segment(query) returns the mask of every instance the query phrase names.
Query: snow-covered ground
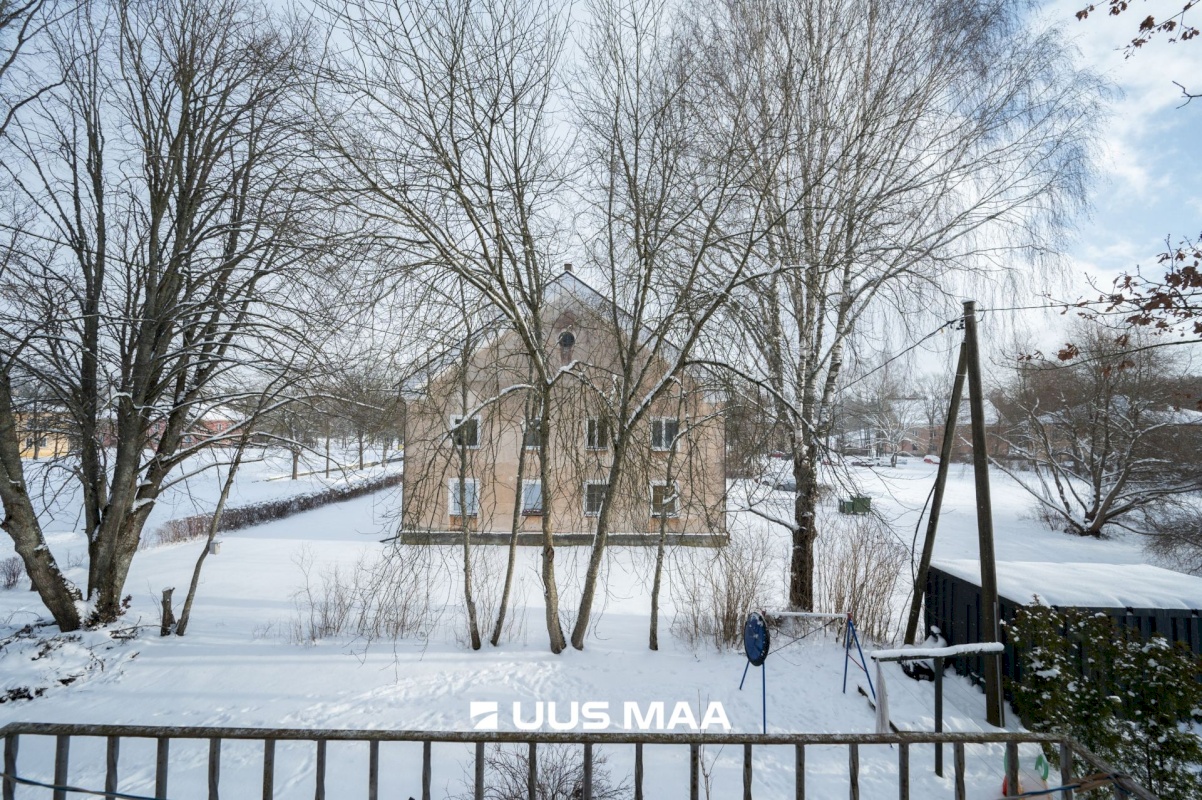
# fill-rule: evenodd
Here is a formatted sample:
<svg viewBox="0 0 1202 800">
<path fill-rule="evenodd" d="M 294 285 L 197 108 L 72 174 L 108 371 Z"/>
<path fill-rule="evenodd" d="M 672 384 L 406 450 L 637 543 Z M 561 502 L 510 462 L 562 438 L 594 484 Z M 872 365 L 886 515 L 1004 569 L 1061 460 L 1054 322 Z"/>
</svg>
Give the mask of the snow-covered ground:
<svg viewBox="0 0 1202 800">
<path fill-rule="evenodd" d="M 389 490 L 223 536 L 221 554 L 208 560 L 187 637 L 158 638 L 158 594 L 169 585 L 184 593 L 200 543 L 148 547 L 137 555 L 127 588 L 134 601 L 128 618 L 147 627 L 132 641 L 113 644 L 96 632 L 55 652 L 50 668 L 68 671 L 96 652 L 105 666 L 85 671 L 68 686 L 54 685 L 40 699 L 0 704 L 0 724 L 13 720 L 177 725 L 470 730 L 469 702 L 497 701 L 504 710 L 511 704 L 607 702 L 615 710 L 627 703 L 722 703 L 735 733 L 760 730 L 760 676 L 753 668 L 743 692 L 738 687 L 746 660 L 738 653 L 691 648 L 667 632 L 678 610 L 681 582 L 714 555 L 706 550 L 682 549 L 672 553 L 662 613 L 660 652 L 647 650 L 652 551 L 614 547 L 607 560 L 605 588 L 586 650 L 553 656 L 547 651 L 536 547 L 520 551 L 515 588 L 515 617 L 503 646 L 473 652 L 465 646 L 457 549 L 428 547 L 420 557 L 420 574 L 438 610 L 424 637 L 375 642 L 346 638 L 299 644 L 297 592 L 337 566 L 342 572 L 379 557 L 396 524 L 400 490 Z M 819 634 L 781 648 L 767 660 L 768 725 L 771 732 L 872 732 L 874 713 L 853 685 L 867 683 L 854 673 L 842 694 L 843 652 L 835 638 Z M 1033 519 L 1024 490 L 994 472 L 993 495 L 999 560 L 1138 563 L 1145 559 L 1135 539 L 1082 540 L 1049 530 Z M 854 469 L 850 474 L 908 546 L 936 469 L 915 459 L 898 468 Z M 971 467 L 953 465 L 935 558 L 974 558 L 977 550 Z M 893 722 L 904 729 L 932 730 L 932 685 L 908 681 L 894 664 L 886 666 Z M 287 461 L 271 460 L 246 468 L 233 505 L 315 489 L 324 479 L 267 481 L 288 472 Z M 419 746 L 397 744 L 382 749 L 382 797 L 419 796 Z M 731 515 L 735 540 L 766 538 L 776 559 L 762 577 L 771 594 L 782 595 L 787 542 L 784 532 L 748 512 Z M 687 747 L 649 749 L 648 797 L 681 797 L 688 780 Z M 367 746 L 332 744 L 328 782 L 337 797 L 362 796 L 367 774 Z M 846 794 L 846 748 L 812 748 L 807 760 L 810 797 L 834 797 Z M 313 771 L 311 746 L 281 746 L 277 760 L 277 797 L 310 796 Z M 982 695 L 965 681 L 949 678 L 945 714 L 946 730 L 986 730 Z M 258 745 L 225 744 L 221 785 L 237 788 L 232 797 L 253 794 L 262 768 Z M 896 752 L 882 747 L 861 749 L 861 785 L 864 798 L 896 796 Z M 172 796 L 200 796 L 206 761 L 205 744 L 180 744 L 172 753 Z M 458 744 L 434 746 L 435 797 L 462 794 L 471 754 Z M 757 752 L 756 797 L 784 797 L 792 788 L 792 751 Z M 974 797 L 997 797 L 1003 771 L 1001 748 L 968 748 L 968 768 Z M 122 747 L 123 791 L 149 791 L 153 784 L 152 743 L 130 743 Z M 217 481 L 212 476 L 156 508 L 151 526 L 204 509 Z M 0 592 L 0 633 L 10 632 L 41 613 L 36 597 L 22 588 Z M 565 616 L 574 610 L 587 554 L 583 548 L 561 548 L 557 557 Z M 742 752 L 710 752 L 713 798 L 739 796 Z M 102 742 L 72 745 L 72 784 L 102 786 Z M 951 796 L 950 781 L 932 775 L 930 749 L 912 751 L 913 796 Z M 495 607 L 505 552 L 496 547 L 481 556 L 479 602 L 483 610 Z M 21 774 L 46 779 L 51 773 L 53 742 L 22 741 Z M 36 665 L 14 663 L 27 651 L 14 647 L 0 661 L 3 685 L 37 680 Z M 83 546 L 70 522 L 62 504 L 50 544 L 58 554 Z M 608 768 L 619 778 L 632 770 L 632 748 L 611 748 Z M 768 503 L 786 515 L 790 497 L 782 493 Z M 8 540 L 0 542 L 0 559 L 12 553 Z M 68 573 L 83 581 L 81 566 Z"/>
</svg>

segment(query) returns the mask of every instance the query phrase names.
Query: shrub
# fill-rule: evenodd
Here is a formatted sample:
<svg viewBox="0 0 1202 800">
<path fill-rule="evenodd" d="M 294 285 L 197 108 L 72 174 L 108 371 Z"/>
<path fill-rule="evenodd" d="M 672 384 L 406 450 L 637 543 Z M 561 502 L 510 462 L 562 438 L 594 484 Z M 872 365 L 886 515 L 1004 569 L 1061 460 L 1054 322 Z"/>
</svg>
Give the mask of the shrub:
<svg viewBox="0 0 1202 800">
<path fill-rule="evenodd" d="M 1008 628 L 1008 637 L 1018 650 L 1021 679 L 1010 686 L 1017 710 L 1025 725 L 1032 730 L 1068 733 L 1159 796 L 1187 800 L 1202 798 L 1202 743 L 1193 729 L 1202 719 L 1202 684 L 1197 680 L 1202 663 L 1183 643 L 1174 644 L 1157 635 L 1143 641 L 1135 632 L 1121 628 L 1108 616 L 1034 605 L 1021 608 Z"/>
<path fill-rule="evenodd" d="M 770 538 L 762 532 L 732 536 L 728 544 L 711 552 L 692 548 L 683 548 L 672 576 L 671 590 L 676 613 L 672 623 L 672 632 L 679 638 L 694 648 L 704 644 L 719 648 L 741 646 L 743 628 L 748 612 L 765 606 L 774 593 L 775 584 L 772 578 L 776 564 Z"/>
<path fill-rule="evenodd" d="M 575 745 L 540 745 L 537 752 L 536 800 L 577 800 L 583 796 L 583 748 Z M 486 800 L 526 800 L 528 793 L 529 758 L 527 747 L 508 748 L 498 745 L 493 745 L 485 750 Z M 616 800 L 630 796 L 630 790 L 625 782 L 615 785 L 609 773 L 606 753 L 594 749 L 591 797 L 595 800 Z M 456 799 L 463 800 L 474 796 L 470 789 Z M 465 778 L 465 785 L 473 786 L 473 777 L 469 773 Z"/>
<path fill-rule="evenodd" d="M 1182 503 L 1176 506 L 1166 507 L 1146 515 L 1143 531 L 1147 537 L 1147 549 L 1159 561 L 1175 569 L 1197 575 L 1202 575 L 1202 508 L 1190 503 Z"/>
<path fill-rule="evenodd" d="M 350 570 L 345 570 L 336 565 L 314 575 L 311 555 L 303 554 L 298 561 L 306 581 L 294 596 L 295 613 L 290 632 L 293 642 L 306 643 L 337 636 L 354 635 L 369 641 L 428 636 L 435 622 L 431 604 L 432 578 L 428 560 L 428 549 L 396 546 L 375 557 L 365 553 Z"/>
<path fill-rule="evenodd" d="M 825 520 L 822 533 L 815 545 L 815 608 L 830 612 L 853 612 L 859 635 L 879 642 L 890 641 L 896 629 L 896 597 L 909 560 L 909 551 L 897 540 L 887 524 L 875 516 L 858 516 L 838 515 Z"/>
<path fill-rule="evenodd" d="M 238 530 L 283 518 L 334 503 L 350 500 L 387 488 L 400 485 L 403 477 L 399 474 L 392 474 L 333 487 L 316 492 L 227 509 L 223 513 L 217 528 L 218 533 Z M 200 514 L 188 517 L 170 520 L 157 530 L 154 538 L 155 544 L 171 544 L 207 537 L 212 514 Z"/>
<path fill-rule="evenodd" d="M 0 584 L 5 589 L 14 589 L 25 573 L 23 561 L 19 556 L 11 556 L 0 561 Z"/>
</svg>

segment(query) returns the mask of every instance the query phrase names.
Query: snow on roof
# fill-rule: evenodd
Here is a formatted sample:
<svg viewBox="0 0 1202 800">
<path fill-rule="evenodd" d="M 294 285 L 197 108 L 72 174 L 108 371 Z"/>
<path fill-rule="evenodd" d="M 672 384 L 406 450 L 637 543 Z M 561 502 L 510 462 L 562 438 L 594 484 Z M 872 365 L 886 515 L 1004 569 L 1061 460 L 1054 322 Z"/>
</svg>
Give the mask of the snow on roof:
<svg viewBox="0 0 1202 800">
<path fill-rule="evenodd" d="M 1185 609 L 1202 611 L 1202 578 L 1144 564 L 1127 564 L 1001 561 L 996 566 L 999 595 L 1014 603 L 1029 604 L 1036 594 L 1044 604 L 1061 607 Z M 936 560 L 931 566 L 979 586 L 980 572 L 979 560 Z"/>
</svg>

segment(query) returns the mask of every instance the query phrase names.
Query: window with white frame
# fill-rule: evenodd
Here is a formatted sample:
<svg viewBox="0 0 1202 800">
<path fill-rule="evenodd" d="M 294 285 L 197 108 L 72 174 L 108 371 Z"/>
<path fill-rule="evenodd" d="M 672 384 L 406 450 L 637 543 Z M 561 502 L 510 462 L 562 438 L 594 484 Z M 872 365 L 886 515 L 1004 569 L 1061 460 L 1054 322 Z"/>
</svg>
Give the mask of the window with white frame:
<svg viewBox="0 0 1202 800">
<path fill-rule="evenodd" d="M 606 418 L 588 418 L 586 428 L 586 448 L 590 450 L 608 450 L 610 443 L 610 432 L 609 423 Z"/>
<path fill-rule="evenodd" d="M 527 480 L 523 481 L 522 500 L 522 514 L 527 515 L 541 515 L 543 512 L 543 501 L 542 484 L 540 480 Z"/>
<path fill-rule="evenodd" d="M 480 424 L 479 416 L 468 417 L 455 415 L 450 418 L 451 439 L 456 446 L 465 446 L 469 448 L 479 448 Z"/>
<path fill-rule="evenodd" d="M 674 448 L 679 432 L 679 420 L 675 418 L 662 417 L 653 419 L 651 423 L 651 445 L 653 450 L 664 451 Z"/>
<path fill-rule="evenodd" d="M 651 483 L 651 517 L 676 517 L 678 513 L 678 501 L 679 495 L 677 482 L 668 483 L 660 481 Z"/>
<path fill-rule="evenodd" d="M 449 479 L 448 484 L 448 502 L 449 514 L 456 517 L 461 516 L 477 516 L 479 508 L 478 485 L 475 479 L 468 478 L 461 481 L 457 479 Z"/>
<path fill-rule="evenodd" d="M 599 516 L 603 504 L 607 493 L 607 485 L 602 482 L 586 482 L 584 485 L 584 514 L 587 516 Z"/>
</svg>

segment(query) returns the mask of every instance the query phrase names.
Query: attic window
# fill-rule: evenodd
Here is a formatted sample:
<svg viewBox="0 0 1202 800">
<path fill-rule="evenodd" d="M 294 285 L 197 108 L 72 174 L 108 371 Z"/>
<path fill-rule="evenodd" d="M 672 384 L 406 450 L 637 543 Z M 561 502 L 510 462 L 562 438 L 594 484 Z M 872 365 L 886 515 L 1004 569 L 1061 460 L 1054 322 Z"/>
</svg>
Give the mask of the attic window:
<svg viewBox="0 0 1202 800">
<path fill-rule="evenodd" d="M 573 332 L 564 329 L 559 335 L 558 340 L 561 356 L 561 364 L 566 365 L 571 363 L 573 359 L 573 347 L 576 342 L 576 338 Z"/>
</svg>

